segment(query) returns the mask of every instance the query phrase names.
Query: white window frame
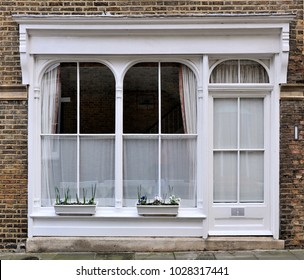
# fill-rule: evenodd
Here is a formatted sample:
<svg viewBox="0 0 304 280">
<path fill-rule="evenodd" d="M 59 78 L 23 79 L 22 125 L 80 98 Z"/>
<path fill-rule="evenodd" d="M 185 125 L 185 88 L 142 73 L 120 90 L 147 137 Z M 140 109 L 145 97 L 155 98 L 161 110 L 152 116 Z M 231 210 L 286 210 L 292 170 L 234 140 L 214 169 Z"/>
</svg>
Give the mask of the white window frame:
<svg viewBox="0 0 304 280">
<path fill-rule="evenodd" d="M 209 115 L 210 111 L 209 92 L 218 90 L 229 91 L 229 85 L 210 87 L 208 83 L 209 79 L 209 62 L 213 59 L 236 57 L 240 58 L 271 59 L 270 73 L 271 85 L 269 89 L 271 96 L 270 100 L 273 144 L 270 149 L 271 161 L 270 177 L 273 191 L 272 204 L 273 237 L 278 235 L 279 217 L 278 213 L 279 195 L 279 84 L 286 82 L 289 45 L 289 23 L 293 18 L 288 15 L 267 16 L 263 15 L 212 16 L 144 17 L 104 16 L 100 17 L 88 16 L 24 16 L 13 16 L 20 26 L 20 52 L 23 84 L 29 84 L 29 117 L 28 121 L 29 139 L 28 192 L 29 236 L 70 236 L 76 234 L 82 236 L 198 236 L 208 237 L 208 205 L 210 178 L 210 160 Z M 36 175 L 41 173 L 40 160 L 39 119 L 41 115 L 40 108 L 40 82 L 45 69 L 51 64 L 63 61 L 72 62 L 102 62 L 112 70 L 116 80 L 116 108 L 122 108 L 123 88 L 123 77 L 127 70 L 134 64 L 148 60 L 155 61 L 171 61 L 183 63 L 192 69 L 197 76 L 198 88 L 198 105 L 197 152 L 198 156 L 197 169 L 198 198 L 196 209 L 184 210 L 174 221 L 160 218 L 144 219 L 137 216 L 134 209 L 123 209 L 121 200 L 117 200 L 114 209 L 100 213 L 89 219 L 62 218 L 55 215 L 53 209 L 40 207 L 40 178 Z M 122 197 L 122 164 L 115 164 L 116 184 L 115 194 L 118 198 Z M 122 135 L 116 135 L 116 152 L 118 162 L 122 163 Z M 122 118 L 122 110 L 116 110 L 116 126 L 121 132 Z M 260 88 L 254 85 L 246 85 L 243 90 L 255 91 Z M 263 85 L 260 90 L 266 90 Z M 237 89 L 242 90 L 242 85 Z"/>
</svg>

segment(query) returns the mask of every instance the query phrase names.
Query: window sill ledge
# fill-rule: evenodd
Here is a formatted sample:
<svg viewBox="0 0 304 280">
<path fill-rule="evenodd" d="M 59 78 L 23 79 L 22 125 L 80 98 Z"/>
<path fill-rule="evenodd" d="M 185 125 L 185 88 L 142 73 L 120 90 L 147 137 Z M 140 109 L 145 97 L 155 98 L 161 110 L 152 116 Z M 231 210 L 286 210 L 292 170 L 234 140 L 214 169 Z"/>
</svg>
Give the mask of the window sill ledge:
<svg viewBox="0 0 304 280">
<path fill-rule="evenodd" d="M 116 208 L 108 207 L 110 208 L 103 208 L 99 207 L 96 211 L 96 214 L 91 216 L 75 216 L 71 215 L 67 216 L 62 216 L 56 215 L 53 207 L 40 207 L 42 208 L 37 208 L 28 216 L 31 218 L 51 218 L 49 219 L 56 218 L 63 219 L 70 218 L 75 219 L 84 218 L 89 219 L 112 218 L 139 218 L 143 219 L 160 218 L 169 218 L 164 216 L 156 216 L 144 217 L 138 215 L 136 207 Z M 204 214 L 202 209 L 188 208 L 180 208 L 177 216 L 171 217 L 176 219 L 181 218 L 194 218 L 205 219 L 206 215 Z"/>
</svg>

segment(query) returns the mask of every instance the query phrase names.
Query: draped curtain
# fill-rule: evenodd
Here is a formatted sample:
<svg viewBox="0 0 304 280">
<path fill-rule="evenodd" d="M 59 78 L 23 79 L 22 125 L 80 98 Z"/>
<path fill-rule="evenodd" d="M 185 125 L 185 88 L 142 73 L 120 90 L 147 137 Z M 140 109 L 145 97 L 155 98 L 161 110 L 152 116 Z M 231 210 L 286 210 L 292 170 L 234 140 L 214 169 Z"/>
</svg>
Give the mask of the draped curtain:
<svg viewBox="0 0 304 280">
<path fill-rule="evenodd" d="M 53 66 L 45 73 L 43 77 L 41 86 L 42 98 L 42 134 L 52 134 L 56 133 L 57 124 L 58 120 L 59 105 L 60 91 L 61 91 L 60 86 L 60 68 L 58 64 Z"/>
<path fill-rule="evenodd" d="M 52 134 L 56 133 L 58 122 L 58 118 L 60 99 L 60 68 L 58 64 L 54 65 L 46 71 L 42 79 L 41 88 L 41 130 L 42 134 Z M 51 159 L 54 154 L 54 149 L 56 145 L 56 140 L 49 136 L 42 136 L 42 193 L 42 197 L 43 203 L 51 204 L 51 197 L 54 192 L 54 178 L 53 174 L 52 161 Z"/>
<path fill-rule="evenodd" d="M 194 74 L 191 69 L 186 66 L 182 65 L 180 72 L 180 97 L 182 114 L 183 120 L 184 130 L 185 134 L 192 134 L 196 133 L 197 121 L 197 85 L 196 78 Z"/>
<path fill-rule="evenodd" d="M 161 183 L 162 191 L 164 193 L 168 192 L 168 186 L 173 187 L 175 195 L 176 195 L 182 198 L 181 206 L 186 207 L 196 207 L 196 160 L 197 156 L 196 141 L 196 137 L 188 136 L 186 134 L 196 134 L 197 130 L 197 85 L 196 78 L 192 70 L 184 65 L 180 65 L 179 74 L 179 86 L 180 104 L 183 122 L 184 134 L 186 135 L 176 136 L 168 136 L 162 138 L 161 147 L 161 174 L 163 179 Z"/>
</svg>

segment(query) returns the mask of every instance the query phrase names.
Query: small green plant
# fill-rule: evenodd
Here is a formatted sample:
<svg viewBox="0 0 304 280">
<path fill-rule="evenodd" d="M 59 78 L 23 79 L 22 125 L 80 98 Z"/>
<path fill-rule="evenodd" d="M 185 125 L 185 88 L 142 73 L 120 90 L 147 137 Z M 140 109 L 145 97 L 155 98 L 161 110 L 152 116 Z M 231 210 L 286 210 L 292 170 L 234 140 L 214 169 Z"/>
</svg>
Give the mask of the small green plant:
<svg viewBox="0 0 304 280">
<path fill-rule="evenodd" d="M 137 204 L 141 205 L 145 205 L 147 202 L 147 197 L 146 195 L 142 195 L 141 192 L 142 191 L 141 184 L 138 188 L 137 194 L 138 196 L 138 200 Z"/>
<path fill-rule="evenodd" d="M 90 198 L 88 200 L 87 197 L 87 190 L 83 188 L 82 190 L 83 196 L 81 200 L 76 192 L 76 199 L 75 201 L 71 201 L 70 191 L 69 187 L 64 193 L 64 197 L 62 201 L 61 197 L 59 187 L 55 187 L 55 193 L 56 199 L 55 204 L 58 205 L 92 205 L 96 204 L 95 202 L 96 188 L 96 184 L 94 185 L 92 185 L 92 194 Z"/>
<path fill-rule="evenodd" d="M 142 190 L 140 185 L 138 188 L 138 198 L 137 205 L 179 205 L 181 200 L 180 198 L 175 196 L 173 193 L 173 187 L 169 186 L 169 199 L 166 199 L 167 195 L 168 194 L 163 195 L 163 199 L 161 196 L 155 196 L 153 200 L 151 201 L 149 201 L 146 195 L 142 195 L 141 190 Z"/>
</svg>

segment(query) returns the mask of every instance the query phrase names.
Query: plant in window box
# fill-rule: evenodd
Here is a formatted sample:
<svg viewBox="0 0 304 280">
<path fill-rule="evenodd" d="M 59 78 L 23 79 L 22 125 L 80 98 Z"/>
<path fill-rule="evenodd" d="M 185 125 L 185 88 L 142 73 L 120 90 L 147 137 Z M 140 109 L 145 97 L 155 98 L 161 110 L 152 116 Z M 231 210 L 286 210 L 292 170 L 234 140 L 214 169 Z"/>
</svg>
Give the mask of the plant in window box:
<svg viewBox="0 0 304 280">
<path fill-rule="evenodd" d="M 177 197 L 173 194 L 173 187 L 169 187 L 169 199 L 163 198 L 159 196 L 155 196 L 153 200 L 151 201 L 148 200 L 146 195 L 142 195 L 141 192 L 141 185 L 138 189 L 138 193 L 137 210 L 138 214 L 144 216 L 176 216 L 178 213 L 180 203 L 181 199 Z"/>
<path fill-rule="evenodd" d="M 78 195 L 77 193 L 75 202 L 71 200 L 70 192 L 69 188 L 65 191 L 63 200 L 62 198 L 61 200 L 60 191 L 57 186 L 55 189 L 56 196 L 56 200 L 54 205 L 55 213 L 58 215 L 94 215 L 96 211 L 97 203 L 95 200 L 96 189 L 96 185 L 92 187 L 92 192 L 91 196 L 88 200 L 87 197 L 87 192 L 83 187 L 83 196 L 81 200 Z"/>
</svg>

